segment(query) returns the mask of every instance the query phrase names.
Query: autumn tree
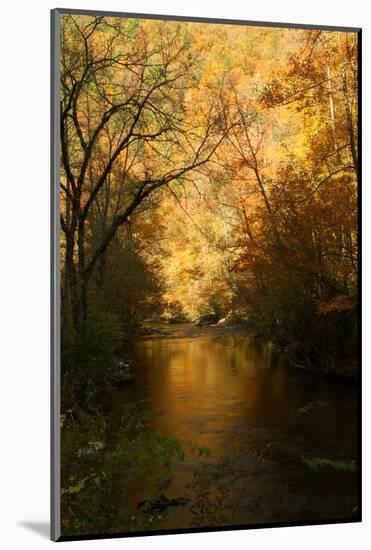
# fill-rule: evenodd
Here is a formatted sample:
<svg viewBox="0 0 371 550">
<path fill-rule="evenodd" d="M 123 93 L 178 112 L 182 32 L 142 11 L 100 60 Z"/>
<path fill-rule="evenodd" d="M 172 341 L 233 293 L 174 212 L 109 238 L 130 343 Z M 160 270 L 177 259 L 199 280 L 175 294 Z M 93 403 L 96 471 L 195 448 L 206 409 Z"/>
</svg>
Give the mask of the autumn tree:
<svg viewBox="0 0 371 550">
<path fill-rule="evenodd" d="M 196 84 L 192 68 L 197 61 L 192 59 L 188 30 L 175 23 L 140 22 L 136 20 L 95 17 L 79 17 L 64 15 L 62 23 L 61 92 L 61 157 L 62 163 L 61 184 L 62 196 L 61 223 L 65 252 L 63 264 L 64 304 L 65 316 L 70 311 L 75 325 L 87 316 L 87 290 L 93 271 L 120 227 L 162 187 L 174 181 L 181 181 L 186 175 L 207 163 L 223 140 L 227 129 L 220 126 L 212 98 L 198 110 L 186 99 L 186 91 Z M 91 227 L 91 213 L 106 208 L 99 231 Z M 91 230 L 95 241 L 87 252 L 86 242 Z"/>
<path fill-rule="evenodd" d="M 130 318 L 142 318 L 150 310 L 169 315 L 174 311 L 190 317 L 215 309 L 222 315 L 233 309 L 254 320 L 260 331 L 313 351 L 319 340 L 330 341 L 327 331 L 344 320 L 344 327 L 354 325 L 357 283 L 357 186 L 359 182 L 357 139 L 357 35 L 330 31 L 223 26 L 65 15 L 62 22 L 61 93 L 61 202 L 63 306 L 64 317 L 76 325 L 87 316 L 88 304 L 104 299 L 108 307 Z"/>
</svg>

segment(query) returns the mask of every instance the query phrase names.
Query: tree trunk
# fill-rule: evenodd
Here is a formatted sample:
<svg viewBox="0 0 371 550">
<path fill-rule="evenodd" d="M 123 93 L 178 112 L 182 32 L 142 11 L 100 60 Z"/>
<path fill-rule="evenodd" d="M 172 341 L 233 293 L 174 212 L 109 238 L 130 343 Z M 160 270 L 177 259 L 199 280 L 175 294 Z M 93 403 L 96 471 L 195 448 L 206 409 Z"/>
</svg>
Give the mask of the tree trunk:
<svg viewBox="0 0 371 550">
<path fill-rule="evenodd" d="M 343 93 L 346 112 L 347 128 L 349 136 L 351 153 L 355 172 L 356 174 L 357 180 L 359 183 L 358 166 L 358 157 L 356 147 L 356 141 L 354 133 L 353 117 L 351 111 L 348 90 L 347 79 L 345 67 L 344 66 L 342 71 L 343 89 Z"/>
</svg>

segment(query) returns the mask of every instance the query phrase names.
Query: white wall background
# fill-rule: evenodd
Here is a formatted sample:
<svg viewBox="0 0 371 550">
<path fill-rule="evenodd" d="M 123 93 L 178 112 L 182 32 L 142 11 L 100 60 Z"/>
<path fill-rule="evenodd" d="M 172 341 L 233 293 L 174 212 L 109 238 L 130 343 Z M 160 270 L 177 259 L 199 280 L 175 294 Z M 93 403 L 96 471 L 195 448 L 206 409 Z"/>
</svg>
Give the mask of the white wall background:
<svg viewBox="0 0 371 550">
<path fill-rule="evenodd" d="M 49 153 L 49 9 L 63 7 L 255 20 L 363 27 L 364 57 L 364 126 L 369 118 L 369 104 L 367 91 L 371 91 L 370 37 L 371 19 L 367 9 L 369 3 L 364 0 L 343 1 L 337 0 L 262 0 L 251 2 L 233 0 L 217 3 L 211 0 L 126 0 L 109 0 L 49 1 L 8 0 L 2 4 L 0 24 L 0 141 L 0 259 L 0 336 L 0 421 L 0 545 L 7 550 L 26 548 L 30 550 L 54 544 L 48 540 L 49 498 Z M 369 277 L 371 264 L 370 247 L 371 192 L 366 177 L 369 172 L 371 144 L 365 127 L 363 140 L 364 162 L 364 319 L 364 524 L 273 529 L 182 536 L 152 537 L 120 540 L 71 542 L 68 547 L 115 548 L 165 550 L 176 544 L 178 549 L 212 547 L 217 550 L 225 547 L 244 548 L 307 549 L 333 547 L 337 549 L 366 548 L 371 534 L 370 521 L 370 434 L 370 358 L 368 313 L 371 309 Z"/>
</svg>

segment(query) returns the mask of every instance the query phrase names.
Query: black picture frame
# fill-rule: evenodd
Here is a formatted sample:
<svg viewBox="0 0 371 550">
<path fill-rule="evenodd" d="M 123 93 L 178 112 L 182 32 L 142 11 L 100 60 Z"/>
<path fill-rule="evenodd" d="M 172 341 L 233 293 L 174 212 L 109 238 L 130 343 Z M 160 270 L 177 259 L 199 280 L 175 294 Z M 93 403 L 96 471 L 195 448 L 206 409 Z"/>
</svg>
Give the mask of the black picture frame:
<svg viewBox="0 0 371 550">
<path fill-rule="evenodd" d="M 352 27 L 241 20 L 121 12 L 62 8 L 51 9 L 51 166 L 51 422 L 51 540 L 57 541 L 84 540 L 194 533 L 243 530 L 279 527 L 362 522 L 362 369 L 359 367 L 359 380 L 357 385 L 358 401 L 358 462 L 357 466 L 358 488 L 358 508 L 357 517 L 332 520 L 270 523 L 199 528 L 169 529 L 140 532 L 95 533 L 79 536 L 66 536 L 61 533 L 60 510 L 60 371 L 60 249 L 59 241 L 60 229 L 59 211 L 60 205 L 59 195 L 60 149 L 59 75 L 60 53 L 60 16 L 64 14 L 132 18 L 149 20 L 191 22 L 235 25 L 244 26 L 319 30 L 357 33 L 358 55 L 358 165 L 359 181 L 362 182 L 362 28 Z M 360 366 L 362 361 L 362 190 L 361 182 L 358 186 L 358 338 L 358 358 Z"/>
</svg>

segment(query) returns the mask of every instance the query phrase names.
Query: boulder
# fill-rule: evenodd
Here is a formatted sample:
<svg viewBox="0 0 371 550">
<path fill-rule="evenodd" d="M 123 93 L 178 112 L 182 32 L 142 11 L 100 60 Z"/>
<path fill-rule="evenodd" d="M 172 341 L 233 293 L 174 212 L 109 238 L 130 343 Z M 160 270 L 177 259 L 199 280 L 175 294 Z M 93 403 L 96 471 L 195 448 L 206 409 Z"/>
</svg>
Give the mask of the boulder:
<svg viewBox="0 0 371 550">
<path fill-rule="evenodd" d="M 157 513 L 162 512 L 169 507 L 176 506 L 183 506 L 189 503 L 191 501 L 187 498 L 183 497 L 173 498 L 168 498 L 166 495 L 162 494 L 161 495 L 148 498 L 142 501 L 138 504 L 138 508 L 143 512 L 148 513 Z"/>
<path fill-rule="evenodd" d="M 224 317 L 220 319 L 217 323 L 218 326 L 226 326 L 226 317 Z"/>
<path fill-rule="evenodd" d="M 135 382 L 136 378 L 132 370 L 134 365 L 134 361 L 130 359 L 126 359 L 119 362 L 116 367 L 110 373 L 108 379 L 111 384 L 116 386 L 127 385 Z"/>
<path fill-rule="evenodd" d="M 218 321 L 217 325 L 220 326 L 233 326 L 245 323 L 248 320 L 237 313 L 232 311 L 229 311 L 227 315 L 223 318 Z"/>
<path fill-rule="evenodd" d="M 117 366 L 117 370 L 126 371 L 131 369 L 134 365 L 134 361 L 131 359 L 126 359 L 124 360 L 119 362 Z"/>
<path fill-rule="evenodd" d="M 203 326 L 215 324 L 217 323 L 219 319 L 218 315 L 214 313 L 210 313 L 210 314 L 203 315 L 197 318 L 196 318 L 194 322 L 196 326 Z"/>
</svg>

